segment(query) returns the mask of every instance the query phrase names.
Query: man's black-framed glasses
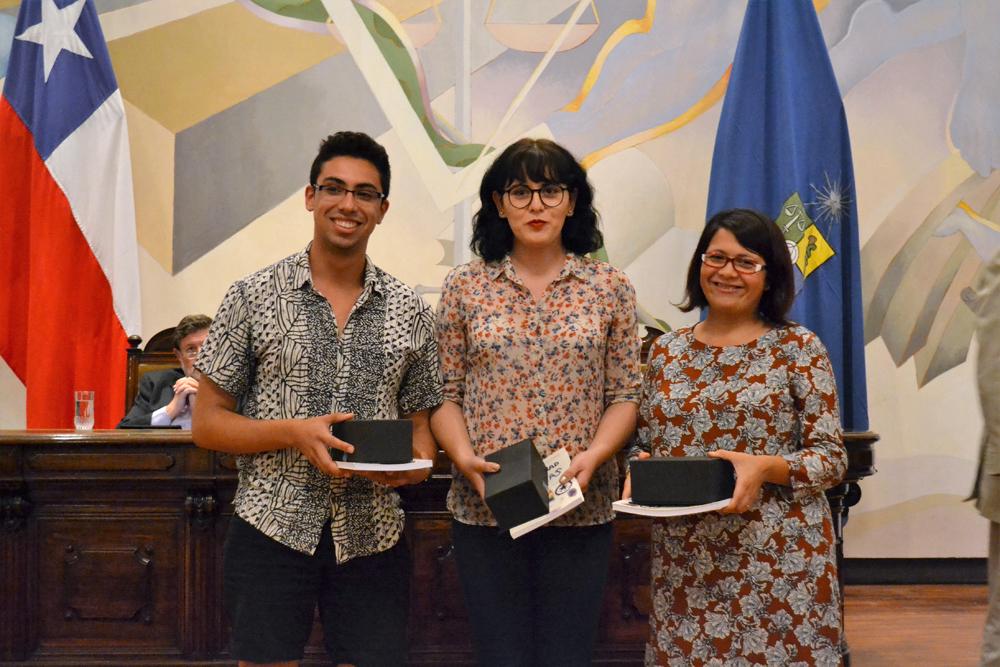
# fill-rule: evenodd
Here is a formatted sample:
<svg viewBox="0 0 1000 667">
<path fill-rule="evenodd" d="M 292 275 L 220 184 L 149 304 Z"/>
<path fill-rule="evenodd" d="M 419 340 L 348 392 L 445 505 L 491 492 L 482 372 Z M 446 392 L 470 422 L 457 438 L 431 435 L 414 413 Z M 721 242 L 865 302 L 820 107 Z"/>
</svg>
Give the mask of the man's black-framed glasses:
<svg viewBox="0 0 1000 667">
<path fill-rule="evenodd" d="M 312 184 L 317 197 L 332 203 L 338 202 L 344 199 L 348 193 L 352 194 L 357 202 L 364 205 L 374 205 L 379 203 L 387 196 L 371 187 L 363 187 L 355 189 L 351 189 L 337 184 Z"/>
<path fill-rule="evenodd" d="M 766 268 L 765 264 L 756 261 L 748 257 L 738 257 L 732 258 L 720 253 L 703 253 L 700 260 L 707 266 L 717 269 L 721 269 L 731 262 L 735 271 L 744 274 L 755 274 Z"/>
<path fill-rule="evenodd" d="M 561 204 L 568 189 L 565 185 L 547 183 L 538 188 L 530 188 L 526 185 L 516 184 L 503 191 L 512 207 L 520 209 L 528 208 L 536 192 L 543 206 L 553 208 Z"/>
</svg>

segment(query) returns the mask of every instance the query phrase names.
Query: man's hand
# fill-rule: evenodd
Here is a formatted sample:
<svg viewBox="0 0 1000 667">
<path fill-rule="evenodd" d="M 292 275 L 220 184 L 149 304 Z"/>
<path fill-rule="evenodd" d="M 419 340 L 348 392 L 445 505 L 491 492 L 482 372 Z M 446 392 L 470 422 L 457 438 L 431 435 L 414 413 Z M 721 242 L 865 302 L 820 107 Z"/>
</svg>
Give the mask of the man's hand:
<svg viewBox="0 0 1000 667">
<path fill-rule="evenodd" d="M 353 413 L 332 413 L 331 414 L 300 420 L 291 420 L 289 427 L 289 446 L 298 449 L 312 465 L 325 474 L 337 477 L 351 477 L 350 471 L 340 469 L 333 460 L 329 450 L 334 449 L 350 453 L 354 451 L 353 446 L 333 436 L 330 431 L 331 425 L 353 418 Z"/>
<path fill-rule="evenodd" d="M 190 399 L 194 398 L 198 391 L 198 382 L 195 378 L 185 376 L 177 380 L 173 386 L 174 397 L 165 407 L 165 411 L 171 420 L 175 419 L 180 415 L 188 408 Z"/>
</svg>

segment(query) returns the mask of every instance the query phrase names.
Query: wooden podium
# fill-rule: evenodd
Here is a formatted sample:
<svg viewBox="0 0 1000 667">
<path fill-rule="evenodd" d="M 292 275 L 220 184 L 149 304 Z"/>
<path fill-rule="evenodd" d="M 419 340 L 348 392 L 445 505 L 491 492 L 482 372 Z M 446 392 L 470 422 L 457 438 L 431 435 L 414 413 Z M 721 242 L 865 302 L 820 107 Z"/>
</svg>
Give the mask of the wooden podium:
<svg viewBox="0 0 1000 667">
<path fill-rule="evenodd" d="M 166 430 L 99 431 L 0 431 L 0 662 L 55 665 L 202 665 L 233 664 L 227 652 L 227 627 L 221 604 L 222 550 L 237 480 L 233 457 L 194 447 L 189 432 Z M 401 489 L 407 516 L 406 536 L 413 555 L 409 665 L 473 665 L 472 645 L 450 542 L 450 516 L 444 507 L 451 469 L 441 452 L 432 479 L 426 483 Z M 595 665 L 640 665 L 648 626 L 649 596 L 649 522 L 641 518 L 621 518 L 615 521 L 615 541 L 602 611 Z M 316 625 L 303 665 L 328 664 Z"/>
</svg>

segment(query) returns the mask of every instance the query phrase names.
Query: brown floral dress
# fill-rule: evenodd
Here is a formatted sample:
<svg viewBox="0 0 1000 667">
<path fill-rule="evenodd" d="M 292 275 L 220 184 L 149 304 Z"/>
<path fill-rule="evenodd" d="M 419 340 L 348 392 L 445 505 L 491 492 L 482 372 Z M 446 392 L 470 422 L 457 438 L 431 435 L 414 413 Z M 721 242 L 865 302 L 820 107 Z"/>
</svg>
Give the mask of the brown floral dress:
<svg viewBox="0 0 1000 667">
<path fill-rule="evenodd" d="M 823 491 L 837 483 L 845 473 L 847 463 L 839 417 L 835 381 L 824 347 L 815 334 L 798 325 L 775 328 L 745 346 L 712 347 L 696 340 L 690 327 L 663 335 L 652 347 L 643 387 L 638 440 L 656 456 L 699 456 L 715 449 L 782 456 L 790 467 L 791 487 L 765 484 L 759 499 L 746 513 L 726 516 L 716 512 L 654 521 L 652 533 L 652 597 L 651 631 L 646 650 L 646 665 L 731 665 L 832 666 L 840 664 L 841 617 L 831 513 Z"/>
</svg>

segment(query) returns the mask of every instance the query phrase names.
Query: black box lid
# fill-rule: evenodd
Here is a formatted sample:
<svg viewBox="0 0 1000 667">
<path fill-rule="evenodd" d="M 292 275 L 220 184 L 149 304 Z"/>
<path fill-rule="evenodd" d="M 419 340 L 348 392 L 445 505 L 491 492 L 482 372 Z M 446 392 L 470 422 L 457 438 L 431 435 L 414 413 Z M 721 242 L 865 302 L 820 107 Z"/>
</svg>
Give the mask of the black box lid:
<svg viewBox="0 0 1000 667">
<path fill-rule="evenodd" d="M 351 455 L 341 451 L 339 460 L 362 463 L 396 464 L 409 462 L 413 459 L 412 442 L 413 425 L 411 420 L 349 420 L 332 425 L 331 432 L 334 436 L 354 446 L 355 450 Z"/>
<path fill-rule="evenodd" d="M 633 504 L 653 506 L 686 506 L 707 504 L 731 497 L 735 486 L 734 468 L 727 460 L 705 457 L 655 457 L 650 459 L 630 461 L 630 467 Z"/>
</svg>

